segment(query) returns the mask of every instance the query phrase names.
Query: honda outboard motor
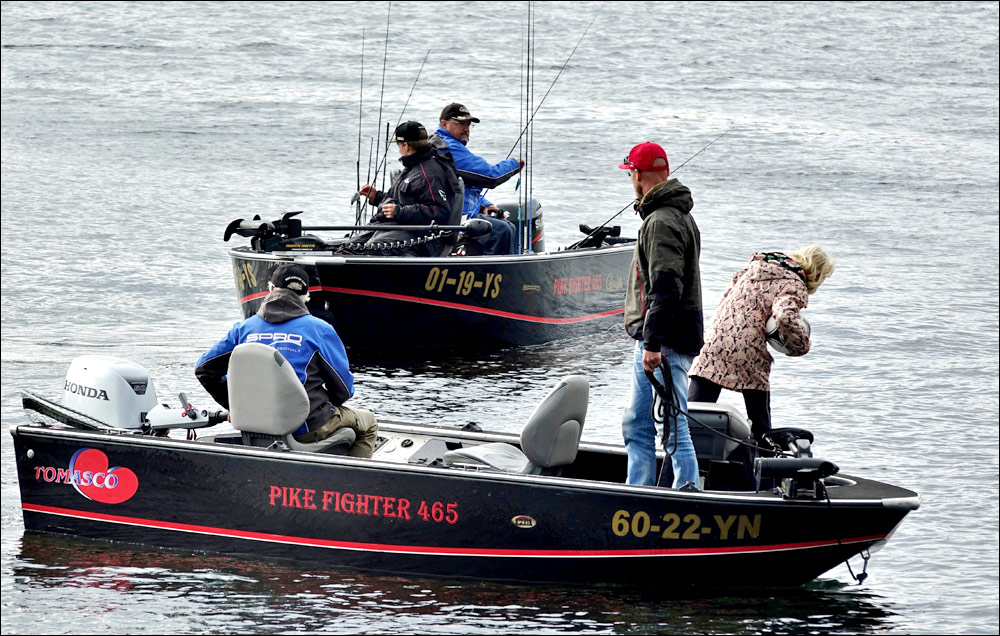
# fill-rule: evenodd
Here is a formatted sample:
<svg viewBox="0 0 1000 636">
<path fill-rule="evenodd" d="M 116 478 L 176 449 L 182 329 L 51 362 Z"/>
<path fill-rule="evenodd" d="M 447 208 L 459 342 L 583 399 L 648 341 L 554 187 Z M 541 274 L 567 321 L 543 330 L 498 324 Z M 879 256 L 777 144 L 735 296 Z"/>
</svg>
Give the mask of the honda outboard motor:
<svg viewBox="0 0 1000 636">
<path fill-rule="evenodd" d="M 131 429 L 140 429 L 147 415 L 157 404 L 156 394 L 147 370 L 137 364 L 115 357 L 99 355 L 84 355 L 73 360 L 66 375 L 61 405 L 113 427 Z"/>
</svg>

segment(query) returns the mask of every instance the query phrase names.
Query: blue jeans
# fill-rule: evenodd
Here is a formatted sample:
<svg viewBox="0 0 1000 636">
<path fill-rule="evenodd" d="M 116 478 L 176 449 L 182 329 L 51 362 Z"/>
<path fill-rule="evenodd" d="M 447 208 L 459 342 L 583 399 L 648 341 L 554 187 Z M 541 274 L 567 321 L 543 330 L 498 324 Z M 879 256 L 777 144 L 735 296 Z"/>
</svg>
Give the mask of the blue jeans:
<svg viewBox="0 0 1000 636">
<path fill-rule="evenodd" d="M 625 446 L 628 458 L 627 483 L 635 485 L 655 485 L 658 477 L 656 469 L 656 442 L 657 428 L 651 412 L 654 396 L 653 388 L 643 372 L 643 341 L 636 341 L 632 372 L 632 396 L 630 404 L 623 413 L 622 427 Z M 690 481 L 700 486 L 698 466 L 694 448 L 690 435 L 686 416 L 682 414 L 676 418 L 676 451 L 675 446 L 673 416 L 668 414 L 665 425 L 668 431 L 665 448 L 672 451 L 673 487 L 677 488 Z M 669 363 L 674 391 L 682 411 L 687 412 L 688 373 L 694 358 L 665 348 L 661 351 Z M 654 375 L 662 382 L 662 372 L 659 368 Z"/>
<path fill-rule="evenodd" d="M 470 218 L 484 219 L 492 225 L 492 231 L 487 235 L 477 239 L 483 249 L 483 255 L 507 255 L 517 253 L 517 229 L 510 221 L 481 214 L 471 215 Z"/>
</svg>

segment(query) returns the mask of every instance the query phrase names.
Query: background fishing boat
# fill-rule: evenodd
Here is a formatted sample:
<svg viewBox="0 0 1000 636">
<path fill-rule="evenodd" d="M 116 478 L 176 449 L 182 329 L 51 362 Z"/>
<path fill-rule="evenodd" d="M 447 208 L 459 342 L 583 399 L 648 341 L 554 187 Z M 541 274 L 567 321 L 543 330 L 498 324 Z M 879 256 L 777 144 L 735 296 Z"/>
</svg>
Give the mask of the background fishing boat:
<svg viewBox="0 0 1000 636">
<path fill-rule="evenodd" d="M 534 195 L 534 120 L 594 21 L 586 27 L 542 95 L 536 93 L 534 9 L 529 2 L 521 59 L 519 132 L 505 159 L 517 152 L 521 166 L 515 177 L 516 202 L 494 204 L 486 197 L 491 188 L 478 188 L 455 194 L 452 205 L 461 206 L 460 200 L 479 198 L 473 210 L 492 206 L 516 231 L 513 254 L 483 256 L 477 239 L 490 231 L 482 218 L 463 226 L 439 226 L 428 236 L 424 227 L 390 226 L 397 233 L 412 232 L 411 238 L 396 243 L 422 243 L 436 237 L 432 257 L 386 256 L 385 244 L 368 245 L 364 238 L 378 238 L 377 225 L 361 225 L 376 211 L 365 205 L 361 176 L 364 99 L 364 30 L 362 34 L 356 184 L 351 201 L 355 206 L 355 226 L 304 226 L 298 212 L 286 213 L 279 219 L 238 219 L 227 226 L 224 241 L 236 234 L 250 239 L 250 246 L 230 250 L 239 304 L 245 319 L 255 314 L 266 295 L 271 273 L 283 262 L 302 264 L 310 274 L 310 312 L 333 324 L 352 356 L 390 351 L 426 355 L 427 350 L 464 351 L 537 344 L 593 334 L 619 323 L 624 312 L 625 279 L 634 240 L 620 238 L 621 227 L 608 225 L 618 214 L 595 226 L 579 225 L 584 235 L 572 244 L 547 251 L 540 201 Z M 382 135 L 384 81 L 389 44 L 390 3 L 387 13 L 378 120 L 372 140 L 364 183 L 385 186 L 390 150 L 389 119 Z M 431 50 L 427 50 L 395 125 L 402 121 Z M 328 229 L 351 230 L 342 239 L 332 241 L 305 232 Z M 452 210 L 452 223 L 460 223 L 459 208 Z M 464 212 L 471 215 L 467 200 Z"/>
<path fill-rule="evenodd" d="M 604 242 L 607 231 L 579 238 L 594 246 L 500 256 L 441 256 L 437 257 L 373 256 L 342 251 L 346 239 L 330 242 L 302 234 L 306 229 L 287 230 L 291 217 L 272 222 L 250 221 L 241 236 L 251 237 L 251 245 L 230 250 L 238 300 L 244 317 L 254 315 L 267 294 L 267 285 L 273 270 L 283 262 L 296 262 L 310 271 L 310 311 L 333 324 L 351 354 L 374 355 L 388 351 L 426 355 L 429 350 L 451 352 L 488 349 L 516 345 L 534 345 L 606 331 L 623 323 L 625 281 L 635 241 Z M 543 234 L 540 215 L 533 220 L 539 239 Z M 241 224 L 235 221 L 226 232 L 227 239 Z M 537 250 L 545 246 L 541 240 L 534 241 Z"/>
</svg>

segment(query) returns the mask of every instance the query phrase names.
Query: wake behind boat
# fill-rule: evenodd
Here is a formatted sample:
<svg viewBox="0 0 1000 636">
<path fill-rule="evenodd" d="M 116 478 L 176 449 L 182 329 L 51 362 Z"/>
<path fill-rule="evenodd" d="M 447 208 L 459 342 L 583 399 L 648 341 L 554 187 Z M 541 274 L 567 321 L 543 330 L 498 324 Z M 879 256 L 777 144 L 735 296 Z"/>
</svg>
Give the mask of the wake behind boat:
<svg viewBox="0 0 1000 636">
<path fill-rule="evenodd" d="M 464 236 L 474 233 L 474 225 L 435 229 L 436 235 L 452 235 L 438 257 L 367 256 L 351 236 L 322 239 L 291 212 L 272 222 L 237 219 L 224 232 L 227 241 L 234 235 L 250 238 L 250 245 L 230 250 L 239 305 L 245 318 L 255 314 L 267 293 L 267 281 L 279 264 L 293 262 L 306 267 L 311 279 L 309 312 L 333 325 L 352 354 L 365 351 L 494 348 L 505 346 L 532 345 L 593 334 L 620 325 L 624 309 L 625 280 L 635 240 L 618 238 L 618 227 L 589 230 L 577 243 L 553 252 L 545 252 L 541 216 L 537 206 L 531 219 L 534 250 L 530 253 L 501 256 L 470 256 L 464 249 Z M 505 206 L 517 213 L 517 205 Z"/>
<path fill-rule="evenodd" d="M 580 442 L 588 405 L 589 383 L 582 375 L 563 378 L 527 418 L 520 434 L 486 432 L 471 424 L 456 430 L 418 422 L 383 422 L 372 459 L 345 457 L 344 439 L 302 446 L 290 434 L 301 423 L 287 403 L 260 404 L 254 385 L 230 387 L 233 428 L 220 427 L 197 439 L 158 436 L 162 431 L 204 428 L 225 420 L 227 413 L 197 409 L 181 394 L 181 409 L 159 404 L 146 370 L 124 360 L 85 355 L 70 366 L 60 403 L 25 391 L 22 403 L 33 424 L 11 426 L 25 529 L 169 549 L 256 558 L 296 560 L 311 566 L 525 583 L 626 584 L 666 592 L 680 587 L 729 588 L 796 585 L 808 582 L 855 555 L 867 556 L 887 541 L 908 512 L 920 506 L 916 492 L 872 480 L 840 474 L 835 463 L 811 457 L 811 434 L 794 428 L 772 432 L 777 457 L 735 460 L 750 428 L 738 411 L 724 405 L 691 404 L 693 431 L 704 490 L 689 491 L 623 484 L 627 457 L 621 445 Z M 265 345 L 253 344 L 231 362 L 231 377 L 267 377 L 282 365 Z"/>
</svg>

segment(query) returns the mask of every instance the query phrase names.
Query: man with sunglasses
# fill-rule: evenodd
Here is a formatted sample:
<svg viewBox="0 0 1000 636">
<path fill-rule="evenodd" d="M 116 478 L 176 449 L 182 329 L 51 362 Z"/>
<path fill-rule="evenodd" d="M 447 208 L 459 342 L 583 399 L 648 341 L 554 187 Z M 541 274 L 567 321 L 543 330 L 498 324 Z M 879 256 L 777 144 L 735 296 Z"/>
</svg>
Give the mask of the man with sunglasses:
<svg viewBox="0 0 1000 636">
<path fill-rule="evenodd" d="M 525 164 L 522 159 L 509 158 L 492 165 L 484 159 L 472 153 L 466 146 L 469 140 L 472 124 L 480 122 L 463 104 L 451 103 L 441 111 L 439 126 L 429 140 L 440 152 L 451 154 L 458 175 L 465 183 L 463 214 L 471 218 L 485 218 L 493 226 L 490 234 L 478 239 L 484 254 L 512 254 L 517 252 L 516 228 L 512 222 L 490 215 L 499 212 L 498 208 L 485 198 L 483 190 L 497 187 L 522 170 Z"/>
<path fill-rule="evenodd" d="M 700 232 L 690 212 L 693 206 L 690 189 L 671 177 L 666 153 L 657 143 L 645 142 L 633 147 L 619 168 L 627 170 L 637 198 L 636 209 L 642 220 L 634 252 L 626 295 L 625 320 L 626 332 L 636 340 L 632 372 L 630 405 L 624 410 L 622 426 L 628 461 L 627 483 L 693 489 L 700 485 L 698 465 L 685 414 L 687 410 L 688 372 L 703 343 L 703 321 L 699 264 Z M 645 375 L 654 372 L 670 403 L 665 404 L 663 443 L 669 455 L 658 478 L 656 472 L 656 423 L 653 418 L 654 387 Z"/>
</svg>

